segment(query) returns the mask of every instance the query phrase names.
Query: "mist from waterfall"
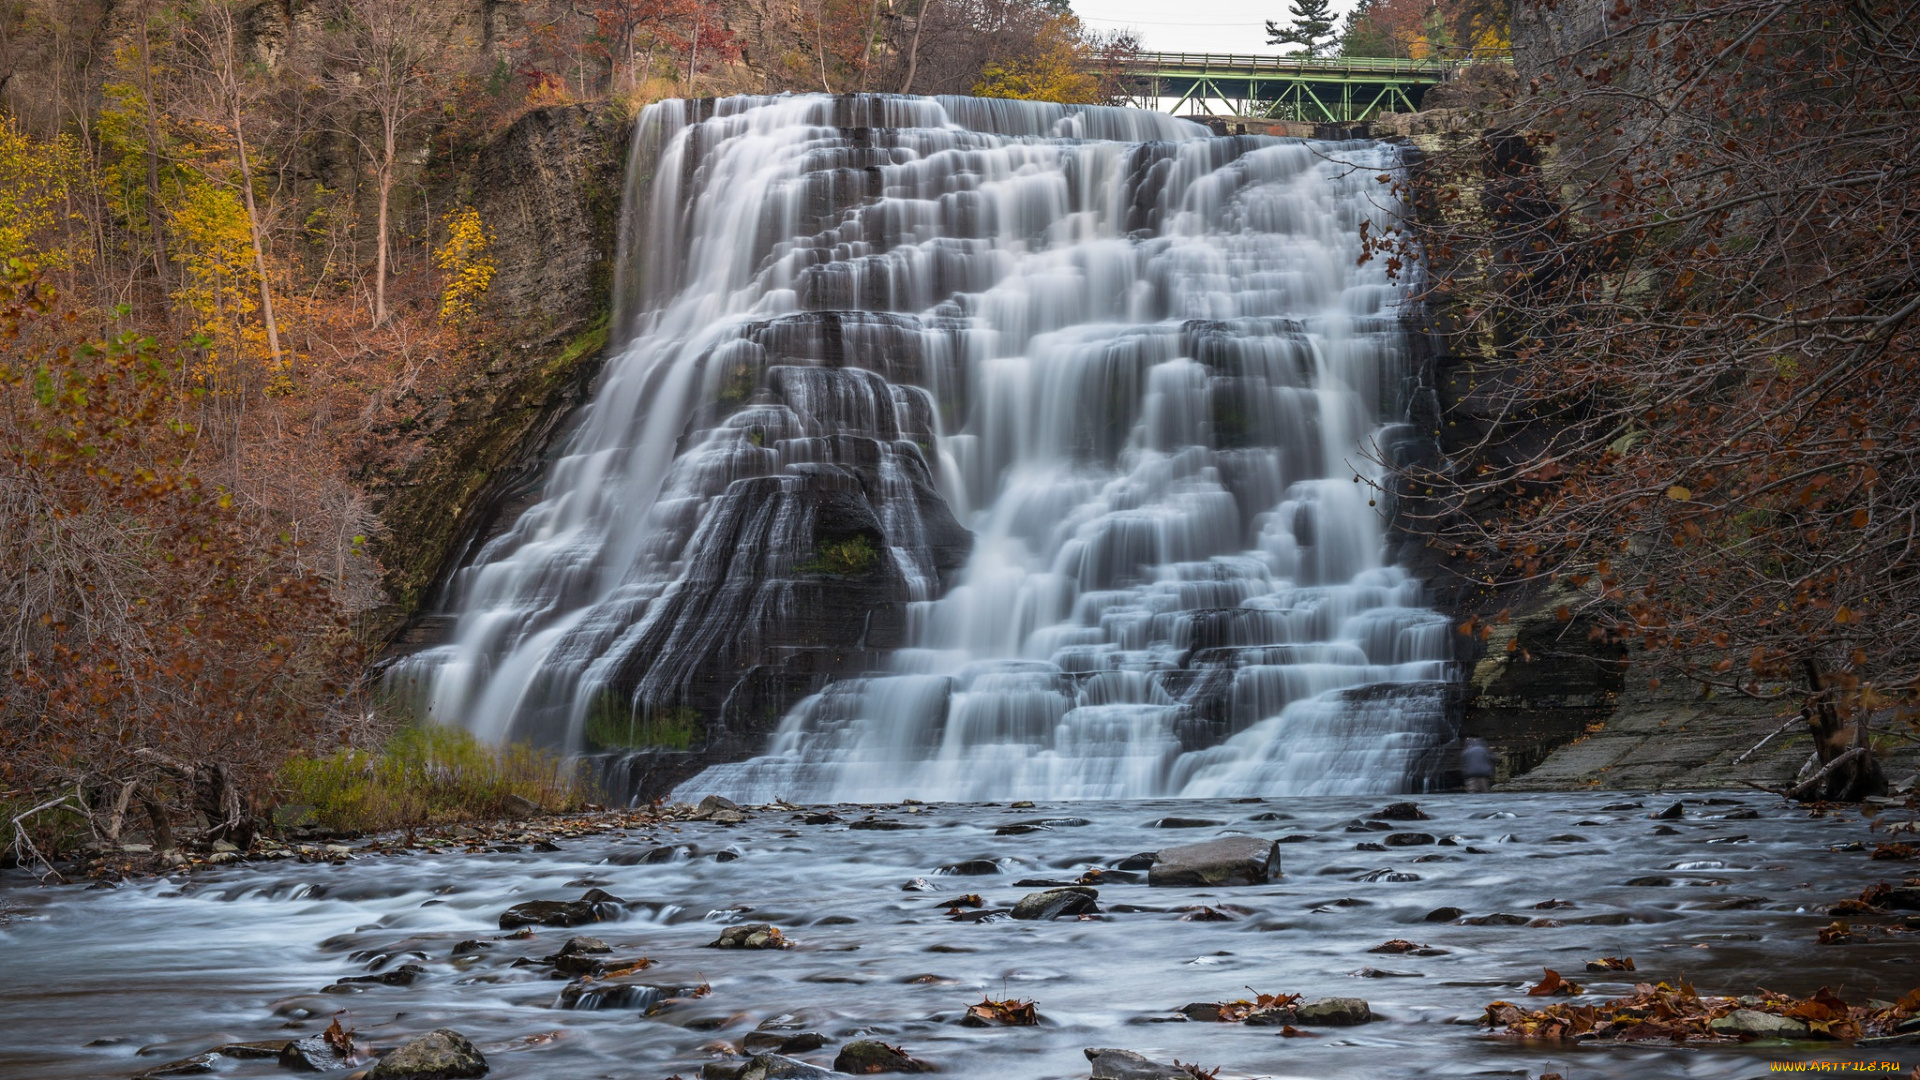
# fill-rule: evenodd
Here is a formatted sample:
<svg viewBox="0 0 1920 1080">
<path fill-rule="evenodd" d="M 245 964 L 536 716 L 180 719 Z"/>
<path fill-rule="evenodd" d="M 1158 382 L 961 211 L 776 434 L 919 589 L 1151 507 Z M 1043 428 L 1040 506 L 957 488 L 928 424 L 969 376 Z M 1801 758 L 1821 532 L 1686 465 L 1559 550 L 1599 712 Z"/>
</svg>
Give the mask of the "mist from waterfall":
<svg viewBox="0 0 1920 1080">
<path fill-rule="evenodd" d="M 834 675 L 787 712 L 758 758 L 709 768 L 678 791 L 755 800 L 1083 798 L 1372 792 L 1404 789 L 1442 734 L 1441 686 L 1450 673 L 1447 628 L 1406 572 L 1387 563 L 1374 460 L 1396 437 L 1407 374 L 1403 286 L 1362 253 L 1361 224 L 1391 228 L 1400 151 L 1386 144 L 1217 136 L 1166 115 L 1107 108 L 943 98 L 784 96 L 651 105 L 639 119 L 617 288 L 616 349 L 537 506 L 479 552 L 454 580 L 454 639 L 397 666 L 389 680 L 433 717 L 495 740 L 529 737 L 575 751 L 604 746 L 607 716 L 670 718 L 717 676 L 831 631 L 850 583 L 899 601 L 848 634 L 867 670 Z M 707 718 L 709 735 L 741 722 L 741 682 Z"/>
</svg>

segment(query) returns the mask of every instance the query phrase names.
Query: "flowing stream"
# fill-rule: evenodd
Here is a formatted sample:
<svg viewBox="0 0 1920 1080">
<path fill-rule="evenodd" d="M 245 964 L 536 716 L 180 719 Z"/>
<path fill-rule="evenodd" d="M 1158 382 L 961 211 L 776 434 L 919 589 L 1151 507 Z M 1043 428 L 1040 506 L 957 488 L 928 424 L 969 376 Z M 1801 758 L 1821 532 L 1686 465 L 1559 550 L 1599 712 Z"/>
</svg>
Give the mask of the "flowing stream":
<svg viewBox="0 0 1920 1080">
<path fill-rule="evenodd" d="M 1451 667 L 1445 619 L 1421 606 L 1420 585 L 1386 560 L 1374 460 L 1405 440 L 1405 287 L 1362 253 L 1363 222 L 1379 236 L 1396 220 L 1397 149 L 1383 144 L 1220 136 L 1163 114 L 1001 100 L 797 96 L 651 105 L 639 119 L 620 267 L 618 348 L 537 506 L 476 556 L 455 583 L 456 636 L 393 673 L 430 715 L 493 739 L 530 738 L 573 751 L 683 746 L 691 735 L 761 757 L 711 769 L 679 790 L 752 800 L 1090 798 L 1387 792 L 1417 788 L 1446 729 L 1441 695 Z"/>
<path fill-rule="evenodd" d="M 549 852 L 508 835 L 485 852 L 234 865 L 111 889 L 37 888 L 23 872 L 0 874 L 0 1079 L 122 1078 L 224 1042 L 317 1035 L 340 1009 L 363 1042 L 381 1049 L 440 1026 L 466 1033 L 491 1060 L 490 1080 L 654 1080 L 691 1076 L 760 1029 L 819 1032 L 826 1045 L 792 1055 L 823 1067 L 852 1038 L 883 1038 L 962 1080 L 1086 1080 L 1085 1047 L 1117 1047 L 1222 1069 L 1222 1079 L 1526 1078 L 1553 1071 L 1582 1080 L 1754 1080 L 1777 1060 L 1920 1062 L 1920 1047 L 1846 1051 L 1829 1044 L 1718 1046 L 1528 1044 L 1489 1037 L 1471 1022 L 1496 998 L 1538 1005 L 1524 990 L 1551 966 L 1598 998 L 1631 992 L 1633 981 L 1690 980 L 1702 993 L 1807 992 L 1827 984 L 1851 1001 L 1897 997 L 1920 982 L 1914 938 L 1861 931 L 1851 945 L 1816 945 L 1827 905 L 1899 870 L 1844 845 L 1874 838 L 1853 815 L 1816 817 L 1754 793 L 1715 804 L 1690 797 L 1680 820 L 1647 819 L 1675 798 L 1580 794 L 1422 797 L 1429 820 L 1388 825 L 1450 841 L 1405 847 L 1378 845 L 1388 832 L 1350 829 L 1386 799 L 1348 798 L 842 807 L 838 823 L 806 824 L 802 812 L 763 810 L 736 826 L 701 823 L 560 841 Z M 1001 910 L 1036 888 L 1020 881 L 1067 878 L 1143 851 L 1236 833 L 1280 839 L 1286 877 L 1267 885 L 1204 890 L 1102 882 L 1099 920 L 956 922 L 943 901 L 972 892 Z M 1284 1039 L 1277 1029 L 1180 1021 L 1181 1005 L 1248 997 L 1248 991 L 1366 998 L 1376 1022 Z M 604 922 L 513 939 L 499 928 L 499 914 L 524 900 L 577 898 L 594 886 L 627 901 Z M 581 993 L 539 963 L 575 933 L 601 937 L 619 959 L 646 955 L 655 965 Z M 983 1030 L 956 1023 L 985 994 L 1035 1000 L 1042 1026 Z M 728 924 L 775 923 L 797 944 L 785 952 L 706 949 Z M 219 1061 L 218 1073 L 234 1077 L 290 1076 L 271 1061 Z M 412 985 L 340 984 L 340 979 L 421 967 Z M 1587 974 L 1583 963 L 1602 956 L 1633 957 L 1636 973 Z M 1369 952 L 1396 937 L 1444 951 L 1426 956 Z M 662 1002 L 644 987 L 672 990 L 707 982 L 711 995 Z M 869 813 L 905 826 L 893 831 L 850 828 Z M 1198 904 L 1222 913 L 1222 922 L 1187 918 Z M 1433 910 L 1451 906 L 1462 918 L 1428 922 Z M 1156 828 L 1169 817 L 1220 823 Z M 934 891 L 902 890 L 921 877 Z"/>
</svg>

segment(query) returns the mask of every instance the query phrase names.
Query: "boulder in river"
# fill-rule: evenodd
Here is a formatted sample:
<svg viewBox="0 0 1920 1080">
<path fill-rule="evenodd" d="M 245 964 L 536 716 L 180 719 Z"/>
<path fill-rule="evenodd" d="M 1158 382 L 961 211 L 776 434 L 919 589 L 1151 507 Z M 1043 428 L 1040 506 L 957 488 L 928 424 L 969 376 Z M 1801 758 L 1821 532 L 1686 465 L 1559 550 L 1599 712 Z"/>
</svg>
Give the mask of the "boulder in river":
<svg viewBox="0 0 1920 1080">
<path fill-rule="evenodd" d="M 733 925 L 724 929 L 718 939 L 709 943 L 708 947 L 726 949 L 784 949 L 792 947 L 792 942 L 786 939 L 778 928 L 766 923 Z"/>
<path fill-rule="evenodd" d="M 936 870 L 936 874 L 955 876 L 985 876 L 1002 874 L 1003 868 L 997 861 L 990 859 L 974 859 L 941 866 Z"/>
<path fill-rule="evenodd" d="M 1335 997 L 1322 999 L 1299 1006 L 1294 1009 L 1297 1022 L 1304 1025 L 1355 1026 L 1370 1022 L 1373 1018 L 1368 1002 L 1362 999 L 1346 997 Z"/>
<path fill-rule="evenodd" d="M 876 1040 L 863 1039 L 851 1042 L 843 1046 L 833 1062 L 834 1070 L 841 1073 L 860 1075 L 887 1073 L 919 1073 L 936 1071 L 931 1065 L 910 1056 L 903 1050 Z"/>
<path fill-rule="evenodd" d="M 1084 1051 L 1091 1065 L 1090 1080 L 1191 1080 L 1194 1074 L 1184 1069 L 1150 1060 L 1139 1054 L 1126 1050 L 1106 1048 L 1088 1048 Z"/>
<path fill-rule="evenodd" d="M 1082 886 L 1070 886 L 1027 894 L 1012 908 L 1012 917 L 1017 920 L 1040 920 L 1099 913 L 1097 902 L 1098 893 L 1096 889 Z"/>
<path fill-rule="evenodd" d="M 279 1063 L 284 1068 L 299 1071 L 325 1072 L 349 1067 L 349 1061 L 322 1033 L 287 1042 L 279 1052 Z"/>
<path fill-rule="evenodd" d="M 1281 860 L 1277 843 L 1251 836 L 1230 836 L 1206 842 L 1164 849 L 1156 853 L 1156 860 L 1149 869 L 1148 883 L 1152 886 L 1185 887 L 1235 886 L 1264 884 L 1281 876 Z"/>
<path fill-rule="evenodd" d="M 500 929 L 511 930 L 525 926 L 572 927 L 609 919 L 618 913 L 625 901 L 596 888 L 590 890 L 577 901 L 535 900 L 516 905 L 503 912 L 499 919 Z"/>
<path fill-rule="evenodd" d="M 747 1054 L 768 1052 L 788 1055 L 816 1050 L 826 1045 L 826 1037 L 817 1032 L 807 1031 L 796 1032 L 781 1030 L 757 1030 L 747 1034 L 740 1045 Z"/>
<path fill-rule="evenodd" d="M 1412 802 L 1399 802 L 1388 805 L 1370 816 L 1378 819 L 1394 821 L 1427 820 L 1431 817 Z"/>
<path fill-rule="evenodd" d="M 490 1069 L 484 1057 L 461 1033 L 443 1027 L 416 1038 L 384 1056 L 368 1073 L 368 1080 L 454 1080 L 484 1076 Z"/>
</svg>

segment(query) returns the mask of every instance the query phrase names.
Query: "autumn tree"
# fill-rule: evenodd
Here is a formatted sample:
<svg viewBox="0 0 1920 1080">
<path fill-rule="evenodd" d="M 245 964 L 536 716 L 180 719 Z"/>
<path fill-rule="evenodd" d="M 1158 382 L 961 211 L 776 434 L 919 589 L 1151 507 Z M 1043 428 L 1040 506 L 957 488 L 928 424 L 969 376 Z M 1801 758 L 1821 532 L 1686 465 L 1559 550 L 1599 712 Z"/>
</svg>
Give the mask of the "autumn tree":
<svg viewBox="0 0 1920 1080">
<path fill-rule="evenodd" d="M 1468 447 L 1403 474 L 1408 503 L 1466 563 L 1468 576 L 1516 587 L 1556 584 L 1582 598 L 1559 614 L 1588 617 L 1707 690 L 1781 703 L 1787 724 L 1812 735 L 1813 753 L 1793 795 L 1852 799 L 1881 789 L 1871 730 L 1920 713 L 1920 404 L 1920 216 L 1912 211 L 1920 158 L 1908 123 L 1920 76 L 1908 28 L 1920 21 L 1917 1 L 1644 0 L 1613 12 L 1531 71 L 1526 93 L 1492 134 L 1429 160 L 1419 247 L 1431 256 L 1432 299 L 1461 323 L 1456 340 L 1486 343 L 1474 414 L 1503 417 Z M 1541 5 L 1520 17 L 1567 19 Z"/>
</svg>

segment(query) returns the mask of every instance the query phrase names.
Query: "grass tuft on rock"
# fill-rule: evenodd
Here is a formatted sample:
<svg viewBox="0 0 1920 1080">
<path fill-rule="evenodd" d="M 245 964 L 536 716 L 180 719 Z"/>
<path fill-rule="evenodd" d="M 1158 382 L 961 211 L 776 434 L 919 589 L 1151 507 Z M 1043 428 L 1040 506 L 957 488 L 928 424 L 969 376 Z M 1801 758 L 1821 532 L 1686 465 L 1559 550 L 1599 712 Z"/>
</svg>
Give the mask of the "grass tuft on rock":
<svg viewBox="0 0 1920 1080">
<path fill-rule="evenodd" d="M 313 823 L 336 832 L 374 831 L 525 814 L 529 804 L 547 812 L 567 812 L 587 804 L 591 792 L 580 765 L 529 745 L 489 746 L 465 731 L 437 725 L 403 727 L 378 750 L 344 749 L 322 757 L 296 756 L 283 765 L 276 780 L 282 805 L 311 807 Z"/>
</svg>

